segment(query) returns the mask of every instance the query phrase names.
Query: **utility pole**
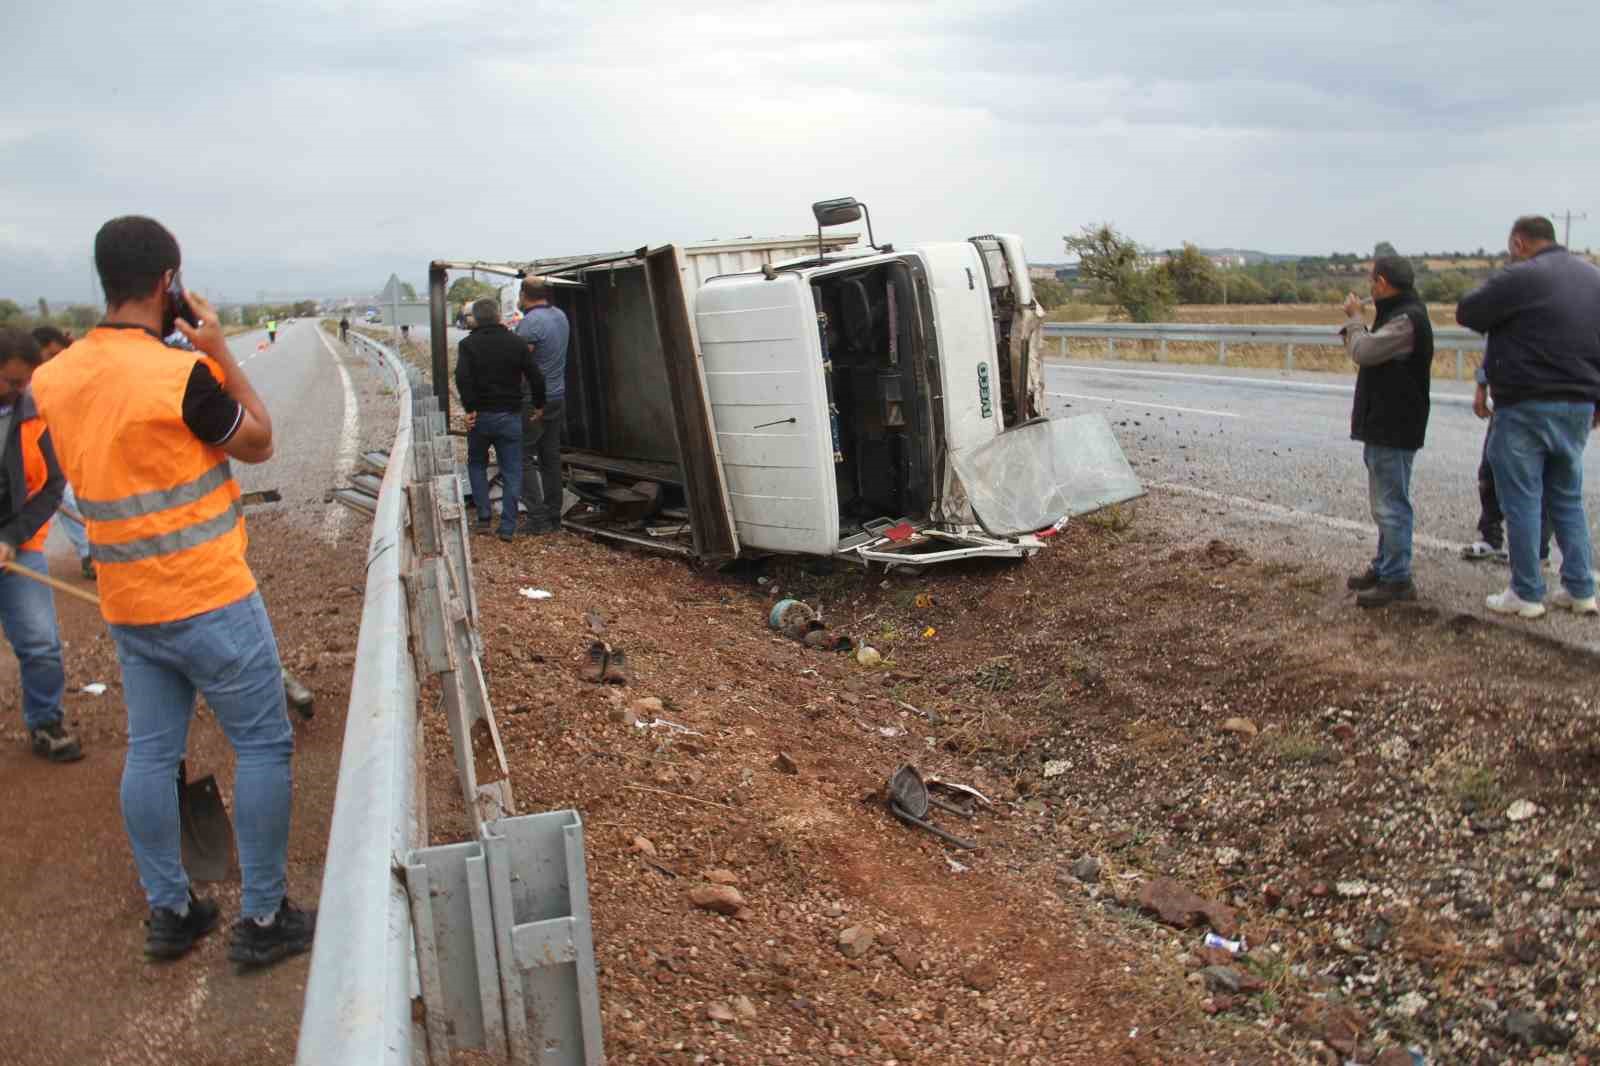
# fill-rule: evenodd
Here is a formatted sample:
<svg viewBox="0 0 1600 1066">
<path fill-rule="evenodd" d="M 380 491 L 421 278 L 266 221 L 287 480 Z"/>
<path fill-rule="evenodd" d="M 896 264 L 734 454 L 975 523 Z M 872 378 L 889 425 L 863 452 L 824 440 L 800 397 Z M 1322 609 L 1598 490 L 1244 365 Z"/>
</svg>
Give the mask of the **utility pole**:
<svg viewBox="0 0 1600 1066">
<path fill-rule="evenodd" d="M 1584 220 L 1588 217 L 1586 213 L 1575 213 L 1569 209 L 1564 212 L 1552 212 L 1552 219 L 1564 220 L 1564 229 L 1563 246 L 1570 248 L 1570 230 L 1572 219 Z"/>
</svg>

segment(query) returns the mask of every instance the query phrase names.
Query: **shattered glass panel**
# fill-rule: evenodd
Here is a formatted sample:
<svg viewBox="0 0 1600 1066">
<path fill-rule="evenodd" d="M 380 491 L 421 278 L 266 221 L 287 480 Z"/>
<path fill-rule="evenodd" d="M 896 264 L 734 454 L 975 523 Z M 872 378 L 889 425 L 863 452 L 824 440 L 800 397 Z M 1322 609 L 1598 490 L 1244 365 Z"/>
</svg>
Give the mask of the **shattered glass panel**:
<svg viewBox="0 0 1600 1066">
<path fill-rule="evenodd" d="M 1047 528 L 1065 516 L 1076 516 L 1143 495 L 1143 488 L 1124 455 L 1104 415 L 1089 414 L 1063 419 L 1037 420 L 1012 429 L 983 444 L 952 455 L 952 462 L 982 526 L 993 536 L 1014 536 Z"/>
</svg>

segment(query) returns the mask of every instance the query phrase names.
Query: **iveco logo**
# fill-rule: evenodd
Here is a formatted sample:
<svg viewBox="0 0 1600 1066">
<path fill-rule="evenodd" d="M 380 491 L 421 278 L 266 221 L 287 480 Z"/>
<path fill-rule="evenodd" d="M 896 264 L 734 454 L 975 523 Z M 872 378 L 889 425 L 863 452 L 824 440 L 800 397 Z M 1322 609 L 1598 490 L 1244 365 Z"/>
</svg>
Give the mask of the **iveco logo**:
<svg viewBox="0 0 1600 1066">
<path fill-rule="evenodd" d="M 977 368 L 981 411 L 983 418 L 992 418 L 992 405 L 990 393 L 989 374 L 987 363 L 980 363 Z"/>
</svg>

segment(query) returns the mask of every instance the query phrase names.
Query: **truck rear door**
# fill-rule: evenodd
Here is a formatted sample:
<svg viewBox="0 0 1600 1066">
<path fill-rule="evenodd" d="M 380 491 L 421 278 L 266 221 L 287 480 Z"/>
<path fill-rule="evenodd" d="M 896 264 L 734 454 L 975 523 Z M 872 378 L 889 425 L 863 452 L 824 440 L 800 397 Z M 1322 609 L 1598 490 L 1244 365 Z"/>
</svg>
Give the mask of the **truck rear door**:
<svg viewBox="0 0 1600 1066">
<path fill-rule="evenodd" d="M 711 410 L 700 352 L 697 348 L 684 285 L 684 262 L 681 249 L 675 244 L 644 250 L 645 272 L 662 348 L 673 409 L 680 415 L 675 426 L 696 555 L 709 559 L 730 559 L 738 556 L 739 544 L 730 507 L 728 491 L 711 417 Z"/>
</svg>

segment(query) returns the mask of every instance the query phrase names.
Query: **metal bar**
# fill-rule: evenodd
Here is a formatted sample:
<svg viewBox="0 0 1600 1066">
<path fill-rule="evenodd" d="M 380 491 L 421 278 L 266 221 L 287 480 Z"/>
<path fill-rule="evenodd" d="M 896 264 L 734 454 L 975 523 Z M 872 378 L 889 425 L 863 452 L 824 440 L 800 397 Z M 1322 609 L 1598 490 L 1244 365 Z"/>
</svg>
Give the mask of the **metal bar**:
<svg viewBox="0 0 1600 1066">
<path fill-rule="evenodd" d="M 1455 352 L 1455 376 L 1457 380 L 1464 380 L 1464 351 L 1458 348 Z"/>
<path fill-rule="evenodd" d="M 1294 371 L 1294 351 L 1295 345 L 1291 343 L 1286 346 L 1285 359 L 1285 371 Z"/>
<path fill-rule="evenodd" d="M 447 331 L 447 297 L 446 290 L 447 270 L 442 263 L 431 263 L 429 269 L 430 337 L 433 393 L 448 421 L 450 399 L 448 357 L 449 341 Z"/>
<path fill-rule="evenodd" d="M 400 413 L 369 542 L 366 589 L 319 905 L 319 927 L 312 954 L 296 1056 L 298 1066 L 414 1066 L 414 1048 L 424 1040 L 412 1013 L 414 963 L 410 903 L 394 863 L 419 845 L 419 779 L 417 775 L 417 687 L 409 650 L 408 616 L 401 576 L 408 566 L 403 485 L 411 466 L 411 381 L 397 355 L 356 334 L 357 343 L 371 350 L 394 371 Z"/>
</svg>

